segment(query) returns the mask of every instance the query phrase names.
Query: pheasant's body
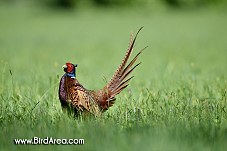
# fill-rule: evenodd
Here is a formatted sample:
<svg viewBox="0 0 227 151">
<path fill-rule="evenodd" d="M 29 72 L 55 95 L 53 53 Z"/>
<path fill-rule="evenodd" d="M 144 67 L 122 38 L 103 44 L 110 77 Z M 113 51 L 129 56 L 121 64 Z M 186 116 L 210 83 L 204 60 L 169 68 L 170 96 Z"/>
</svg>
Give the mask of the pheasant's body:
<svg viewBox="0 0 227 151">
<path fill-rule="evenodd" d="M 88 111 L 94 114 L 99 114 L 100 110 L 100 109 L 97 103 L 96 99 L 95 91 L 88 90 L 83 87 L 77 80 L 78 79 L 69 76 L 68 77 L 66 73 L 61 79 L 60 83 L 59 92 L 59 96 L 61 103 L 62 107 L 67 109 L 68 110 L 74 109 L 74 113 L 78 113 L 78 111 Z"/>
<path fill-rule="evenodd" d="M 128 85 L 129 80 L 134 77 L 131 77 L 127 79 L 128 75 L 141 63 L 136 64 L 133 68 L 134 61 L 135 62 L 142 51 L 142 50 L 132 59 L 130 63 L 126 66 L 126 64 L 132 52 L 137 35 L 142 28 L 140 28 L 140 29 L 137 33 L 134 39 L 131 37 L 129 47 L 123 60 L 119 67 L 110 81 L 103 89 L 97 90 L 89 90 L 85 88 L 80 84 L 76 78 L 75 74 L 77 65 L 73 65 L 72 63 L 67 63 L 64 67 L 64 71 L 66 72 L 62 77 L 60 81 L 59 90 L 59 98 L 61 102 L 62 108 L 67 110 L 68 111 L 72 111 L 76 114 L 80 112 L 89 112 L 93 114 L 98 115 L 102 112 L 106 110 L 111 106 L 113 105 L 115 100 L 115 96 L 120 93 L 123 89 L 127 87 Z"/>
</svg>

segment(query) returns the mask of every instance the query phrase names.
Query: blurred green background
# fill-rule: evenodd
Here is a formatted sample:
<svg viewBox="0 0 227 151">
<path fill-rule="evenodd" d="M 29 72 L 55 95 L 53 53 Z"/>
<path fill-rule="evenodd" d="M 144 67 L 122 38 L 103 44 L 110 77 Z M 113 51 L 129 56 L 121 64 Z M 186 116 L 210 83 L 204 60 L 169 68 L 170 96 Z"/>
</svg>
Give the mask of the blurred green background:
<svg viewBox="0 0 227 151">
<path fill-rule="evenodd" d="M 226 10 L 227 2 L 222 0 L 78 0 L 0 0 L 0 114 L 0 150 L 36 150 L 45 149 L 60 150 L 64 149 L 81 150 L 196 150 L 225 150 L 227 138 L 227 56 L 227 29 Z M 81 119 L 75 119 L 62 113 L 58 97 L 58 85 L 60 77 L 64 74 L 61 66 L 68 61 L 78 64 L 77 75 L 78 80 L 88 89 L 101 89 L 105 84 L 105 78 L 109 80 L 120 63 L 128 46 L 130 33 L 135 33 L 142 25 L 144 27 L 137 39 L 134 55 L 145 46 L 149 46 L 141 55 L 139 59 L 142 63 L 134 73 L 135 77 L 130 83 L 129 87 L 118 96 L 115 105 L 105 112 L 101 118 Z M 64 138 L 85 138 L 85 145 L 76 146 L 72 145 L 14 145 L 13 138 L 31 138 L 35 136 L 43 138 L 47 137 Z"/>
</svg>

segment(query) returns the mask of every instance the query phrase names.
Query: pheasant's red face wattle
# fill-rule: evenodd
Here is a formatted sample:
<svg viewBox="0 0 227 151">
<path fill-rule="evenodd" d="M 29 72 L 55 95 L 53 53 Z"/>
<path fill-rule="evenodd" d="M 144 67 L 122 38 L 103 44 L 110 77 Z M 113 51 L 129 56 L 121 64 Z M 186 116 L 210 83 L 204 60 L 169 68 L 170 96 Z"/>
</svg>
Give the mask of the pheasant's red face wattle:
<svg viewBox="0 0 227 151">
<path fill-rule="evenodd" d="M 71 63 L 66 63 L 66 68 L 67 66 L 66 71 L 67 73 L 71 73 L 74 72 L 75 68 L 75 66 Z"/>
</svg>

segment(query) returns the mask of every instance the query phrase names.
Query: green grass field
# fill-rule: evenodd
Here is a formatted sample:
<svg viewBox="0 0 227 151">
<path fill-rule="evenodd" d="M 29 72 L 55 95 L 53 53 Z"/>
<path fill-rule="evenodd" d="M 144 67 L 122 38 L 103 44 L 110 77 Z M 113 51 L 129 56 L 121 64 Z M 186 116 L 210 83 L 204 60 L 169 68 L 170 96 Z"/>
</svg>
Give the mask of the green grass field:
<svg viewBox="0 0 227 151">
<path fill-rule="evenodd" d="M 146 11 L 82 10 L 70 12 L 62 12 L 16 7 L 0 6 L 0 116 L 0 150 L 61 150 L 65 149 L 82 150 L 108 150 L 112 151 L 125 150 L 185 150 L 198 150 L 202 151 L 223 150 L 227 147 L 227 34 L 226 12 L 213 10 L 152 12 Z M 120 63 L 128 46 L 129 37 L 131 32 L 136 32 L 142 25 L 144 28 L 138 37 L 134 54 L 144 47 L 149 46 L 138 59 L 143 63 L 133 72 L 134 77 L 128 88 L 118 95 L 115 105 L 105 112 L 101 118 L 75 119 L 62 113 L 58 97 L 58 83 L 63 71 L 61 67 L 65 62 L 70 61 L 78 64 L 77 78 L 87 89 L 101 89 L 106 83 L 104 79 L 110 79 L 112 75 Z M 13 141 L 16 138 L 31 138 L 35 136 L 42 138 L 48 137 L 61 138 L 85 138 L 85 145 L 15 145 Z"/>
</svg>

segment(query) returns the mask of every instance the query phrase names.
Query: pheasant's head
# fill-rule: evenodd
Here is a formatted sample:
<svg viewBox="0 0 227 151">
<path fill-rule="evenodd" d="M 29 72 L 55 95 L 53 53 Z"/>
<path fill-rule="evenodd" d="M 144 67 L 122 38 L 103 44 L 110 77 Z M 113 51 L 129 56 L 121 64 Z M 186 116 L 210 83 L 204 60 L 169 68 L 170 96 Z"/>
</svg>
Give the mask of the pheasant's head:
<svg viewBox="0 0 227 151">
<path fill-rule="evenodd" d="M 67 75 L 73 78 L 75 78 L 76 74 L 75 73 L 77 65 L 78 64 L 74 64 L 67 62 L 64 66 L 63 64 L 63 68 Z"/>
</svg>

